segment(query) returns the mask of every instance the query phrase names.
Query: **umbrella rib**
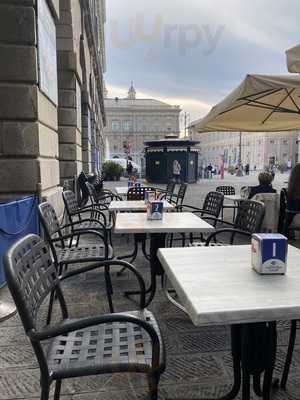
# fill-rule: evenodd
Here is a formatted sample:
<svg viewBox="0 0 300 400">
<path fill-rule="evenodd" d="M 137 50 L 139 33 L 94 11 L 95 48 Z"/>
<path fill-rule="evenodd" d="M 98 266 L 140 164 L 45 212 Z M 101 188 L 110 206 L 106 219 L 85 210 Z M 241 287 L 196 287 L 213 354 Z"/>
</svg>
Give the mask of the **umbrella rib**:
<svg viewBox="0 0 300 400">
<path fill-rule="evenodd" d="M 222 112 L 219 114 L 221 115 L 234 110 L 250 103 L 259 99 L 265 97 L 266 93 L 268 93 L 268 95 L 273 94 L 283 89 L 277 89 L 269 90 L 271 89 L 260 92 L 261 93 L 250 95 L 253 96 L 259 96 L 255 99 L 254 100 L 249 98 L 251 96 L 247 96 L 239 98 L 238 101 L 242 100 L 246 100 L 247 102 L 236 106 Z"/>
<path fill-rule="evenodd" d="M 287 94 L 281 101 L 262 122 L 263 125 L 271 116 L 272 116 L 274 112 L 276 112 L 277 109 L 280 108 L 281 104 L 289 97 L 291 97 L 291 95 L 295 89 L 294 88 L 289 91 L 286 88 L 285 90 Z"/>
</svg>

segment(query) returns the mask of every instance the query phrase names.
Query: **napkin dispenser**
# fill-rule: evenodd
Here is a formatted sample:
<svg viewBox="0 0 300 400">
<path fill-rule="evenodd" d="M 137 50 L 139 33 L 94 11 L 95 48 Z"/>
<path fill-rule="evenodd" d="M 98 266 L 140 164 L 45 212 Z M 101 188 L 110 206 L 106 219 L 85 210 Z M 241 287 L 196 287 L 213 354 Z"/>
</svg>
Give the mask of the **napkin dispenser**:
<svg viewBox="0 0 300 400">
<path fill-rule="evenodd" d="M 287 253 L 288 245 L 287 238 L 280 234 L 269 234 L 253 234 L 252 237 L 251 255 L 252 267 L 254 270 L 260 274 L 285 274 L 286 272 Z"/>
<path fill-rule="evenodd" d="M 162 220 L 163 216 L 163 202 L 161 201 L 149 201 L 149 203 L 147 205 L 147 219 L 150 220 Z"/>
</svg>

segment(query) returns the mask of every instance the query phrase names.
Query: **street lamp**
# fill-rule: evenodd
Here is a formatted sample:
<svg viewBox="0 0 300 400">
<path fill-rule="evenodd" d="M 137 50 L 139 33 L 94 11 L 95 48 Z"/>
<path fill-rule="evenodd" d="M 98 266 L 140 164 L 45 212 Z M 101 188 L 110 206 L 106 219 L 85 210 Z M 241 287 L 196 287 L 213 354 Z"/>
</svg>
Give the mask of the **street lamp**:
<svg viewBox="0 0 300 400">
<path fill-rule="evenodd" d="M 236 176 L 243 176 L 242 161 L 242 132 L 239 132 L 239 147 L 238 164 L 238 168 L 236 174 Z"/>
</svg>

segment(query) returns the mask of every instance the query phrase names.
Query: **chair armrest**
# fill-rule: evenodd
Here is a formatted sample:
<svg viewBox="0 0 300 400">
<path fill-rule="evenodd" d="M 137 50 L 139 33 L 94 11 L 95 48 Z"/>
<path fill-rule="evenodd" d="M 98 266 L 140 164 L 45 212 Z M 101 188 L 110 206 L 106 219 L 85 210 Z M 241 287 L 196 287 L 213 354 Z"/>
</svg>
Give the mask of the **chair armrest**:
<svg viewBox="0 0 300 400">
<path fill-rule="evenodd" d="M 80 210 L 76 211 L 71 213 L 71 216 L 79 215 L 86 213 L 92 213 L 97 214 L 103 218 L 105 226 L 106 224 L 106 217 L 104 213 L 100 210 L 95 210 L 95 208 L 88 208 L 90 209 Z M 96 221 L 95 217 L 94 219 L 89 219 L 94 222 Z M 87 220 L 88 219 L 84 220 L 87 221 Z M 101 222 L 98 220 L 97 220 L 97 221 Z"/>
<path fill-rule="evenodd" d="M 91 235 L 91 234 L 98 237 L 102 239 L 106 247 L 107 243 L 107 235 L 105 229 L 104 231 L 104 235 L 103 235 L 97 231 L 93 230 L 79 230 L 66 235 L 63 235 L 57 238 L 53 238 L 51 239 L 53 243 L 60 242 L 63 240 L 63 241 L 67 239 L 72 239 L 75 237 L 77 237 L 83 235 Z"/>
<path fill-rule="evenodd" d="M 74 229 L 79 231 L 83 231 L 86 229 L 82 228 L 76 228 L 76 225 L 78 225 L 82 223 L 83 222 L 94 222 L 99 224 L 100 225 L 99 228 L 101 228 L 104 230 L 106 229 L 105 225 L 99 220 L 95 219 L 83 219 L 79 221 L 75 221 L 71 223 L 64 225 L 59 228 L 62 230 L 68 228 L 73 228 L 74 226 Z"/>
<path fill-rule="evenodd" d="M 248 232 L 237 229 L 225 228 L 224 229 L 220 229 L 214 232 L 209 235 L 205 242 L 205 246 L 209 246 L 209 244 L 211 240 L 216 238 L 217 235 L 224 233 L 230 233 L 232 234 L 230 242 L 231 245 L 233 243 L 233 239 L 235 235 L 236 234 L 240 234 L 248 237 L 251 238 L 252 234 Z"/>
<path fill-rule="evenodd" d="M 159 339 L 157 333 L 150 323 L 147 322 L 132 315 L 123 313 L 116 313 L 112 314 L 107 314 L 100 316 L 95 317 L 83 318 L 73 322 L 65 322 L 55 326 L 49 328 L 45 328 L 41 331 L 37 331 L 33 329 L 27 332 L 30 339 L 34 341 L 39 341 L 46 340 L 62 335 L 89 327 L 97 325 L 104 324 L 112 322 L 128 322 L 140 326 L 146 330 L 150 337 L 152 342 L 152 346 L 159 346 Z"/>
<path fill-rule="evenodd" d="M 82 268 L 71 270 L 66 272 L 60 277 L 60 281 L 62 281 L 69 278 L 98 268 L 105 267 L 116 266 L 120 266 L 132 272 L 136 277 L 139 284 L 141 294 L 140 295 L 140 308 L 143 309 L 145 308 L 145 300 L 146 292 L 145 283 L 143 278 L 140 272 L 131 264 L 125 261 L 119 260 L 107 260 L 96 263 L 94 263 L 91 265 L 82 267 Z"/>
</svg>

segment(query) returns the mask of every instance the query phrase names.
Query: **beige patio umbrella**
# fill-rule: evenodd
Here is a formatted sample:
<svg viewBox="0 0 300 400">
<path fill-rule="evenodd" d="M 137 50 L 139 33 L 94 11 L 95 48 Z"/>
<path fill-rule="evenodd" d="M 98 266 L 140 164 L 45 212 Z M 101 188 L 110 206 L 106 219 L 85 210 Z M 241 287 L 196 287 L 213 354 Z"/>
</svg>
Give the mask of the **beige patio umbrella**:
<svg viewBox="0 0 300 400">
<path fill-rule="evenodd" d="M 286 51 L 287 64 L 288 70 L 288 71 L 292 73 L 300 73 L 300 45 L 298 45 Z"/>
<path fill-rule="evenodd" d="M 221 131 L 231 131 L 235 132 L 244 131 L 250 132 L 267 131 L 280 131 L 300 129 L 300 76 L 296 75 L 277 76 L 269 75 L 247 75 L 243 82 L 232 92 L 228 96 L 215 106 L 211 110 L 205 117 L 197 121 L 193 124 L 198 132 Z"/>
</svg>

